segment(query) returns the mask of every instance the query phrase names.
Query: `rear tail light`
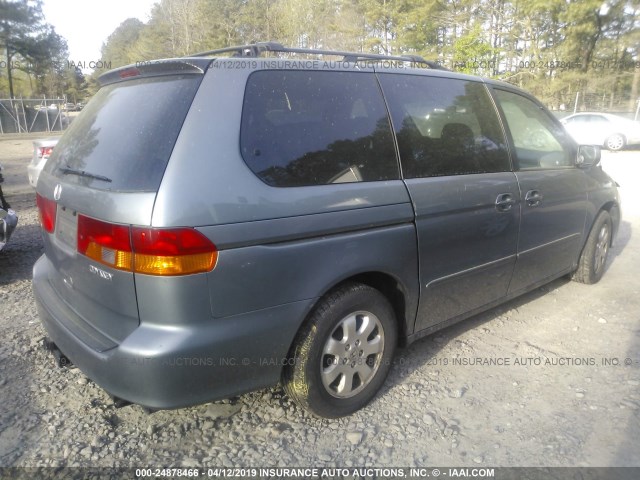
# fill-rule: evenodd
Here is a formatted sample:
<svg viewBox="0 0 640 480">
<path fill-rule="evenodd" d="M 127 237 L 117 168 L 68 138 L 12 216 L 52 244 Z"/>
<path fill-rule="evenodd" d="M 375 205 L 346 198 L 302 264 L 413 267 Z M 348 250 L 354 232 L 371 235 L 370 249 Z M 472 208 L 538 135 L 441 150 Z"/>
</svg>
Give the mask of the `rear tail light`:
<svg viewBox="0 0 640 480">
<path fill-rule="evenodd" d="M 37 154 L 38 158 L 44 158 L 42 157 L 48 158 L 51 154 L 53 150 L 53 147 L 38 147 L 37 150 Z"/>
<path fill-rule="evenodd" d="M 181 275 L 191 273 L 204 272 L 212 270 L 217 260 L 217 248 L 204 235 L 197 231 L 189 228 L 173 229 L 161 229 L 132 227 L 132 241 L 134 253 L 134 268 L 136 272 L 157 275 Z"/>
<path fill-rule="evenodd" d="M 97 262 L 119 270 L 162 276 L 171 276 L 207 272 L 215 267 L 218 254 L 216 246 L 204 235 L 192 228 L 167 229 L 144 227 L 133 227 L 105 222 L 78 214 L 77 237 L 77 248 L 78 252 Z M 42 227 L 47 233 L 53 233 L 55 229 L 57 203 L 38 194 L 36 198 Z"/>
<path fill-rule="evenodd" d="M 143 227 L 131 227 L 123 225 L 116 225 L 79 215 L 78 220 L 78 252 L 98 262 L 116 269 L 152 275 L 167 276 L 183 275 L 211 271 L 217 262 L 217 247 L 201 233 L 191 228 L 166 229 Z"/>
<path fill-rule="evenodd" d="M 111 224 L 81 215 L 78 216 L 77 243 L 78 252 L 92 259 L 101 263 L 117 269 L 131 271 L 133 256 L 130 241 L 130 234 L 128 226 Z"/>
<path fill-rule="evenodd" d="M 56 217 L 56 213 L 57 205 L 55 201 L 48 199 L 44 197 L 39 194 L 36 194 L 36 201 L 39 212 L 40 220 L 42 227 L 46 233 L 53 233 L 55 227 Z"/>
</svg>

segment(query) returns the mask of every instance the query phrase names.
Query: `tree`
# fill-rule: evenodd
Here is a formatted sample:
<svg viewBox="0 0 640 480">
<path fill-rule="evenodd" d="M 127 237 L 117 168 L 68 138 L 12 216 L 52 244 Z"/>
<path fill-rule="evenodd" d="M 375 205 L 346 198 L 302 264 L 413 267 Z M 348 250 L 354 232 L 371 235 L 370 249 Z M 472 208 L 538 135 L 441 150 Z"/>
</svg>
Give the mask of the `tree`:
<svg viewBox="0 0 640 480">
<path fill-rule="evenodd" d="M 640 90 L 640 74 L 635 62 L 640 61 L 640 8 L 637 0 L 585 0 L 577 3 L 564 0 L 158 0 L 147 24 L 130 18 L 115 30 L 103 47 L 103 57 L 115 67 L 140 61 L 177 56 L 234 45 L 272 40 L 289 46 L 393 54 L 419 54 L 468 73 L 500 78 L 527 89 L 554 108 L 570 104 L 577 91 L 590 92 L 612 107 L 614 97 L 625 97 L 625 105 L 631 105 Z M 620 65 L 633 65 L 629 68 L 593 68 L 604 60 Z"/>
<path fill-rule="evenodd" d="M 398 5 L 405 2 L 400 1 L 386 0 L 361 0 L 365 20 L 368 33 L 365 45 L 366 50 L 384 54 L 393 54 L 393 44 L 396 37 L 396 28 L 398 17 Z"/>
<path fill-rule="evenodd" d="M 40 73 L 54 66 L 57 60 L 66 57 L 67 49 L 66 42 L 55 31 L 52 26 L 44 22 L 44 17 L 42 11 L 41 0 L 0 0 L 0 44 L 4 47 L 5 53 L 9 94 L 12 99 L 14 97 L 13 76 L 13 70 L 21 69 L 28 73 Z"/>
<path fill-rule="evenodd" d="M 87 83 L 82 70 L 78 67 L 73 67 L 69 66 L 64 73 L 64 90 L 69 100 L 74 103 L 78 103 L 78 101 L 83 100 L 87 95 Z"/>
<path fill-rule="evenodd" d="M 492 70 L 492 62 L 494 58 L 494 50 L 491 46 L 485 39 L 481 31 L 479 24 L 476 24 L 469 32 L 455 40 L 453 47 L 453 64 L 458 66 L 457 70 L 471 74 L 480 74 L 489 75 Z"/>
<path fill-rule="evenodd" d="M 101 50 L 102 56 L 102 61 L 110 63 L 113 68 L 126 65 L 141 59 L 135 57 L 136 45 L 145 26 L 141 21 L 135 18 L 129 18 L 122 22 L 107 39 L 103 45 Z"/>
<path fill-rule="evenodd" d="M 405 0 L 398 5 L 397 21 L 397 39 L 396 43 L 398 50 L 402 53 L 415 53 L 434 60 L 443 55 L 446 49 L 445 33 L 447 28 L 444 14 L 446 10 L 442 2 L 438 0 Z"/>
</svg>

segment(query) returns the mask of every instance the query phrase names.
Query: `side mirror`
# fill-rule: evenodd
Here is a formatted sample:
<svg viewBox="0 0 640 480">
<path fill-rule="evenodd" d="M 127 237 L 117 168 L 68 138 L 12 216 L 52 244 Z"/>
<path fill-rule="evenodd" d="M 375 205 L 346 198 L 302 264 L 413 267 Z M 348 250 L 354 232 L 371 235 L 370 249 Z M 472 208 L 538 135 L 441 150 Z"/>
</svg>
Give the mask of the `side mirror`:
<svg viewBox="0 0 640 480">
<path fill-rule="evenodd" d="M 590 167 L 596 165 L 600 162 L 601 156 L 601 149 L 599 146 L 591 145 L 579 145 L 576 161 L 576 165 L 580 167 Z"/>
</svg>

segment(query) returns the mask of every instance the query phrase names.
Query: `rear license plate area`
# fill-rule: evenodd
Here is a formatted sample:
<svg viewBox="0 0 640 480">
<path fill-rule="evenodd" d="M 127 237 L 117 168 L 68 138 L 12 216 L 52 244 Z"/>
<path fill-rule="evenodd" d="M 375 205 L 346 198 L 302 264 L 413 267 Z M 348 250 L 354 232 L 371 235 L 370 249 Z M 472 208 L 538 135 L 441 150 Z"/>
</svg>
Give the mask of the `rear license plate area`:
<svg viewBox="0 0 640 480">
<path fill-rule="evenodd" d="M 77 248 L 77 228 L 78 220 L 77 212 L 64 206 L 58 205 L 57 211 L 56 228 L 56 237 L 59 241 L 68 246 L 75 251 Z"/>
</svg>

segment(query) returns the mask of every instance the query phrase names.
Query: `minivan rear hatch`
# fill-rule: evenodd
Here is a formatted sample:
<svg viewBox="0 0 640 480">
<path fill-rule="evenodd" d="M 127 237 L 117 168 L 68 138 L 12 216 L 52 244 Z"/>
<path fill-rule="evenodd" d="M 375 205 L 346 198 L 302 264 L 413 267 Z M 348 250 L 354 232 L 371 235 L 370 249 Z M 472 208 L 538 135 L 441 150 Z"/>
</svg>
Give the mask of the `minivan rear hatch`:
<svg viewBox="0 0 640 480">
<path fill-rule="evenodd" d="M 155 197 L 177 138 L 210 59 L 185 59 L 164 61 L 119 69 L 106 74 L 100 79 L 102 87 L 72 123 L 55 148 L 40 177 L 37 190 L 37 199 L 44 231 L 45 254 L 51 265 L 47 281 L 72 314 L 60 321 L 72 322 L 66 326 L 93 348 L 102 351 L 117 345 L 139 325 L 134 275 L 127 250 L 132 241 L 133 226 L 150 226 Z"/>
</svg>

